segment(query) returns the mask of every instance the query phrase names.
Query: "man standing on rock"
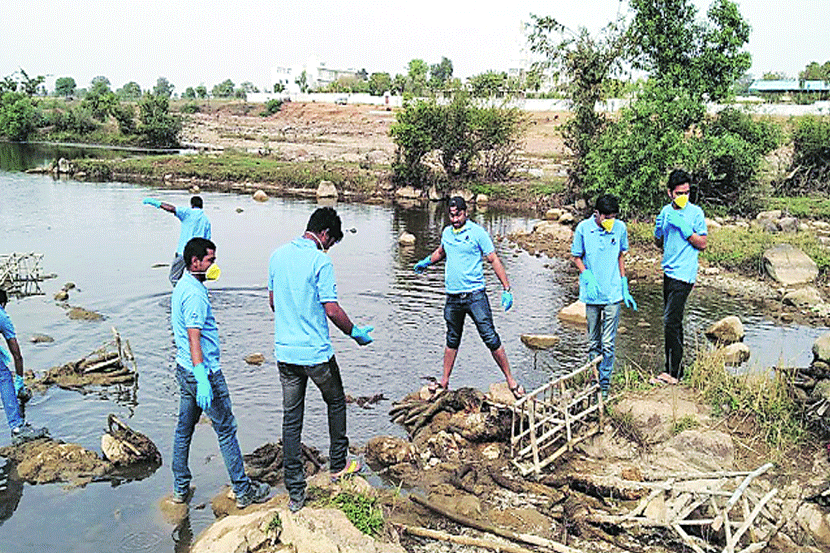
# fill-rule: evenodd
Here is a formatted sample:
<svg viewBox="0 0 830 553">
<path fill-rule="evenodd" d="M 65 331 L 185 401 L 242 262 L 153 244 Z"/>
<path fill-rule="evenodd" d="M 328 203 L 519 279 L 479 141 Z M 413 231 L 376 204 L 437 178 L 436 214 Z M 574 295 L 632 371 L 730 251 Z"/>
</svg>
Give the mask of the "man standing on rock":
<svg viewBox="0 0 830 553">
<path fill-rule="evenodd" d="M 496 253 L 494 245 L 488 233 L 479 225 L 467 219 L 467 208 L 465 200 L 458 195 L 449 200 L 448 211 L 451 224 L 444 229 L 439 247 L 431 254 L 416 264 L 413 269 L 420 274 L 430 265 L 446 258 L 445 277 L 446 300 L 444 314 L 447 325 L 446 343 L 443 362 L 443 374 L 441 380 L 432 387 L 433 392 L 446 390 L 460 344 L 465 318 L 469 314 L 472 318 L 482 339 L 505 376 L 508 387 L 517 400 L 525 395 L 525 390 L 512 376 L 505 350 L 495 329 L 491 310 L 485 287 L 482 258 L 487 259 L 503 287 L 501 303 L 505 311 L 509 310 L 513 302 L 510 284 L 504 267 Z"/>
<path fill-rule="evenodd" d="M 143 204 L 149 205 L 160 208 L 173 214 L 181 221 L 180 235 L 176 251 L 169 275 L 169 280 L 174 287 L 185 270 L 185 262 L 183 256 L 183 250 L 188 241 L 195 236 L 211 240 L 211 224 L 203 210 L 203 202 L 201 196 L 193 196 L 190 201 L 191 208 L 180 208 L 153 198 L 144 198 Z"/>
<path fill-rule="evenodd" d="M 220 272 L 216 263 L 216 246 L 209 240 L 197 237 L 187 242 L 183 249 L 186 271 L 176 285 L 171 298 L 171 319 L 176 347 L 176 378 L 179 385 L 180 399 L 178 421 L 174 436 L 172 470 L 174 478 L 173 503 L 187 503 L 193 490 L 190 486 L 192 476 L 188 465 L 189 451 L 195 426 L 203 412 L 208 416 L 217 435 L 220 449 L 235 494 L 237 507 L 241 509 L 251 504 L 265 502 L 271 490 L 267 484 L 254 482 L 245 473 L 242 455 L 236 435 L 237 425 L 232 409 L 228 388 L 220 367 L 220 350 L 218 330 L 204 281 L 218 279 Z"/>
<path fill-rule="evenodd" d="M 615 356 L 615 341 L 622 302 L 636 311 L 637 305 L 629 291 L 628 280 L 625 274 L 624 254 L 629 248 L 626 224 L 616 219 L 619 209 L 617 197 L 605 193 L 597 199 L 593 216 L 579 223 L 575 230 L 571 251 L 574 263 L 580 272 L 580 301 L 586 304 L 586 318 L 590 342 L 589 359 L 602 355 L 602 360 L 599 365 L 599 382 L 603 398 L 607 398 Z"/>
<path fill-rule="evenodd" d="M 26 393 L 23 375 L 23 359 L 13 323 L 5 310 L 8 300 L 7 292 L 0 288 L 0 332 L 5 339 L 9 352 L 0 346 L 0 395 L 6 416 L 11 432 L 12 445 L 18 445 L 24 442 L 47 436 L 48 432 L 46 428 L 34 428 L 24 421 L 19 404 L 18 398 Z M 11 361 L 13 357 L 15 373 L 13 378 L 11 371 Z"/>
<path fill-rule="evenodd" d="M 683 377 L 683 370 L 681 364 L 683 353 L 683 317 L 686 301 L 696 280 L 699 252 L 704 250 L 707 244 L 707 227 L 702 209 L 688 201 L 691 179 L 689 173 L 676 168 L 670 175 L 668 181 L 668 195 L 671 202 L 662 209 L 656 219 L 654 233 L 656 244 L 663 249 L 662 267 L 664 272 L 663 281 L 663 296 L 664 310 L 663 314 L 665 349 L 665 372 L 658 377 L 670 383 L 675 383 Z"/>
<path fill-rule="evenodd" d="M 275 352 L 283 395 L 283 448 L 284 482 L 289 495 L 289 509 L 294 513 L 304 506 L 306 483 L 302 458 L 301 441 L 306 387 L 309 377 L 319 389 L 327 406 L 330 447 L 330 470 L 332 481 L 355 473 L 362 468 L 358 460 L 346 460 L 349 442 L 346 432 L 346 400 L 339 368 L 334 355 L 327 319 L 361 346 L 369 345 L 373 340 L 369 333 L 373 330 L 373 326 L 355 326 L 338 302 L 333 266 L 326 252 L 343 238 L 340 217 L 332 207 L 323 207 L 313 211 L 304 234 L 274 251 L 270 258 L 268 272 L 269 305 L 274 313 L 275 335 Z"/>
</svg>

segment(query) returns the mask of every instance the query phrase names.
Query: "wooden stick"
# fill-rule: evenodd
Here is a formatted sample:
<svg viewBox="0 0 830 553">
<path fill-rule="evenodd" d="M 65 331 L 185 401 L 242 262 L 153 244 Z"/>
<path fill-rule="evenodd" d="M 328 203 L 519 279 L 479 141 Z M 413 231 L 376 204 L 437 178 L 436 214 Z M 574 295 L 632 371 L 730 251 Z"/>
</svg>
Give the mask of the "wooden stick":
<svg viewBox="0 0 830 553">
<path fill-rule="evenodd" d="M 675 532 L 679 535 L 683 541 L 697 553 L 705 553 L 705 551 L 697 545 L 689 535 L 676 523 L 675 523 L 670 526 L 675 530 Z"/>
<path fill-rule="evenodd" d="M 487 540 L 464 536 L 459 536 L 439 531 L 423 528 L 404 525 L 399 526 L 407 533 L 417 536 L 443 541 L 468 545 L 490 549 L 507 553 L 533 553 L 531 550 L 512 544 L 495 543 Z"/>
<path fill-rule="evenodd" d="M 504 537 L 508 539 L 543 547 L 547 547 L 559 553 L 580 553 L 579 550 L 574 549 L 560 543 L 537 536 L 526 534 L 521 534 L 508 530 L 502 529 L 486 523 L 482 522 L 460 515 L 442 507 L 431 503 L 425 498 L 416 494 L 412 494 L 408 497 L 413 501 L 453 521 L 463 525 Z"/>
<path fill-rule="evenodd" d="M 724 553 L 734 553 L 735 547 L 738 543 L 741 537 L 747 530 L 758 515 L 763 507 L 777 492 L 777 488 L 774 488 L 765 495 L 752 511 L 750 515 L 736 532 L 732 538 L 732 540 L 727 542 L 727 546 L 724 550 Z"/>
</svg>

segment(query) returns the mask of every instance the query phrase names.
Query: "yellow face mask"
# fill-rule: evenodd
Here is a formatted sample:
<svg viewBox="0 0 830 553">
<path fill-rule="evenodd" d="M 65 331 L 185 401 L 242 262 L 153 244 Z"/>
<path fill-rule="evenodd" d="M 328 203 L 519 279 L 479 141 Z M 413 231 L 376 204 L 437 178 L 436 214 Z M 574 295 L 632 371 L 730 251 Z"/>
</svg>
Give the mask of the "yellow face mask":
<svg viewBox="0 0 830 553">
<path fill-rule="evenodd" d="M 221 274 L 221 271 L 218 265 L 214 263 L 208 269 L 205 274 L 205 279 L 213 281 L 218 280 Z"/>
<path fill-rule="evenodd" d="M 675 205 L 681 209 L 683 209 L 687 203 L 689 199 L 689 195 L 687 194 L 681 194 L 674 198 L 674 201 Z"/>
<path fill-rule="evenodd" d="M 604 220 L 600 223 L 603 228 L 604 228 L 606 232 L 612 232 L 613 227 L 614 225 L 615 219 L 609 218 Z"/>
</svg>

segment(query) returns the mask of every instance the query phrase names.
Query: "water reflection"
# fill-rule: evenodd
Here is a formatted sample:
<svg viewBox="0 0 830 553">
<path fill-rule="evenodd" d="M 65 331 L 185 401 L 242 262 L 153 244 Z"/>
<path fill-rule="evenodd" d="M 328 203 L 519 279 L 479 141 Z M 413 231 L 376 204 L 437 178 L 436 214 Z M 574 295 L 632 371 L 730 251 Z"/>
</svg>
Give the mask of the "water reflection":
<svg viewBox="0 0 830 553">
<path fill-rule="evenodd" d="M 153 190 L 133 184 L 55 181 L 49 177 L 0 172 L 0 214 L 4 223 L 0 252 L 29 251 L 44 253 L 43 270 L 59 276 L 42 284 L 45 295 L 13 300 L 9 306 L 22 346 L 26 367 L 39 373 L 73 360 L 110 339 L 112 325 L 130 342 L 138 365 L 140 386 L 129 400 L 108 389 L 103 396 L 51 388 L 31 401 L 26 414 L 33 425 L 48 426 L 53 436 L 98 452 L 106 418 L 111 412 L 153 440 L 168 460 L 179 401 L 173 370 L 175 352 L 169 322 L 170 287 L 166 267 L 177 242 L 179 226 L 174 218 L 160 224 L 158 214 L 140 203 L 149 194 L 174 205 L 187 205 L 189 194 L 175 190 Z M 389 400 L 368 409 L 348 406 L 349 436 L 359 446 L 375 435 L 405 435 L 386 415 L 392 402 L 423 384 L 422 376 L 440 376 L 445 335 L 442 264 L 417 276 L 411 266 L 436 248 L 446 221 L 444 206 L 378 206 L 337 204 L 345 228 L 357 229 L 330 251 L 337 278 L 339 301 L 357 324 L 375 325 L 374 344 L 362 349 L 335 330 L 331 334 L 347 393 L 355 397 L 383 393 Z M 261 204 L 246 196 L 204 192 L 205 210 L 211 220 L 223 280 L 209 286 L 220 334 L 222 365 L 232 396 L 243 454 L 280 438 L 282 395 L 273 357 L 273 320 L 266 297 L 267 260 L 274 249 L 301 234 L 316 202 L 273 199 Z M 48 550 L 71 544 L 73 550 L 108 551 L 143 547 L 179 551 L 214 520 L 210 509 L 192 510 L 186 525 L 172 532 L 156 511 L 160 498 L 170 493 L 172 476 L 167 465 L 138 481 L 123 480 L 116 486 L 88 486 L 82 490 L 66 490 L 60 486 L 26 486 L 0 536 L 0 551 Z M 496 308 L 495 321 L 517 379 L 530 389 L 584 363 L 588 349 L 585 330 L 561 324 L 557 312 L 577 298 L 577 281 L 568 261 L 531 256 L 503 238 L 515 227 L 529 228 L 534 221 L 489 209 L 471 214 L 492 236 L 511 281 L 516 302 L 507 314 Z M 693 343 L 698 332 L 724 315 L 739 314 L 744 322 L 754 362 L 795 358 L 808 351 L 819 330 L 795 326 L 781 327 L 755 313 L 752 304 L 695 289 L 687 305 L 687 335 Z M 654 371 L 662 366 L 661 292 L 657 287 L 631 284 L 641 311 L 623 310 L 617 359 Z M 192 504 L 208 503 L 228 479 L 211 429 L 199 426 L 190 453 L 196 491 Z M 469 321 L 450 384 L 454 387 L 470 386 L 485 390 L 503 377 Z M 313 390 L 307 397 L 304 443 L 325 451 L 329 448 L 324 402 Z M 77 283 L 70 303 L 104 314 L 105 321 L 72 321 L 51 297 L 67 280 Z M 557 334 L 560 345 L 535 355 L 518 339 L 522 333 Z M 490 266 L 484 267 L 492 306 L 499 306 L 500 286 Z M 415 246 L 402 248 L 396 240 L 403 230 L 416 236 Z M 56 340 L 49 344 L 30 344 L 27 338 L 36 333 L 48 334 Z M 243 356 L 258 352 L 266 357 L 264 365 L 247 365 Z M 7 433 L 0 433 L 0 447 L 8 442 Z"/>
</svg>

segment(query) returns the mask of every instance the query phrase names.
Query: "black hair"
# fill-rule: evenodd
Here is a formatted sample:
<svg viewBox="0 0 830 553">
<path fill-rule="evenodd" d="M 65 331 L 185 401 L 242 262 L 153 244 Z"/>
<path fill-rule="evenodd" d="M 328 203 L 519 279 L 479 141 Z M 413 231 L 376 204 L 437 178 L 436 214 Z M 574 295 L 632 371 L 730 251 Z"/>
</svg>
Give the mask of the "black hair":
<svg viewBox="0 0 830 553">
<path fill-rule="evenodd" d="M 5 289 L 0 289 L 0 304 L 5 305 L 8 301 L 8 297 L 7 293 Z"/>
<path fill-rule="evenodd" d="M 671 172 L 669 178 L 667 187 L 670 192 L 679 186 L 686 183 L 691 183 L 691 176 L 685 171 L 681 169 L 676 169 Z"/>
<path fill-rule="evenodd" d="M 201 197 L 199 196 L 193 196 L 190 201 L 190 204 L 192 208 L 199 208 L 199 209 L 203 208 L 203 201 Z"/>
<path fill-rule="evenodd" d="M 322 207 L 315 210 L 312 214 L 307 224 L 306 231 L 317 233 L 327 230 L 329 235 L 335 242 L 339 242 L 344 236 L 341 226 L 341 220 L 335 209 L 330 207 Z"/>
<path fill-rule="evenodd" d="M 199 237 L 194 237 L 188 241 L 184 249 L 183 256 L 187 268 L 189 268 L 194 257 L 201 260 L 206 256 L 209 250 L 216 250 L 216 246 L 211 240 Z"/>
<path fill-rule="evenodd" d="M 607 194 L 603 194 L 597 198 L 595 206 L 596 211 L 603 215 L 615 215 L 619 213 L 619 202 L 615 195 Z"/>
</svg>

